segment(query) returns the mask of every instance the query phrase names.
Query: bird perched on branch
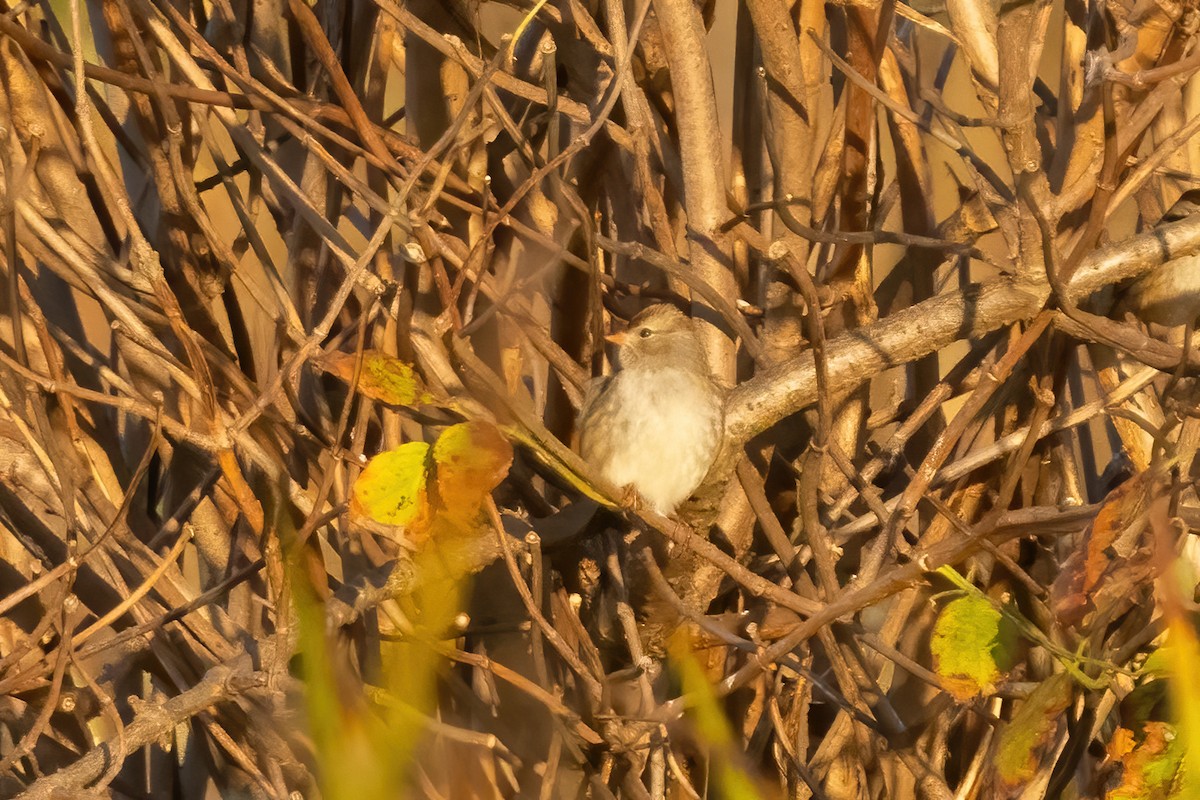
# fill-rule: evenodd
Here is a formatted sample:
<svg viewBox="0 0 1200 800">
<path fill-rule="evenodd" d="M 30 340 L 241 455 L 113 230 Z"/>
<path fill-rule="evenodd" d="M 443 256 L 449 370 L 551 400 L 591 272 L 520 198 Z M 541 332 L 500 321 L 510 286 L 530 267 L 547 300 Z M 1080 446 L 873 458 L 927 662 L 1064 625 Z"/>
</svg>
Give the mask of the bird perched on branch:
<svg viewBox="0 0 1200 800">
<path fill-rule="evenodd" d="M 609 481 L 617 486 L 634 488 L 658 513 L 669 514 L 700 485 L 717 454 L 723 431 L 724 390 L 712 379 L 703 347 L 692 320 L 670 305 L 652 305 L 635 316 L 625 331 L 605 338 L 618 345 L 619 370 L 609 377 L 595 380 L 585 396 L 580 417 L 580 451 L 584 459 Z"/>
</svg>

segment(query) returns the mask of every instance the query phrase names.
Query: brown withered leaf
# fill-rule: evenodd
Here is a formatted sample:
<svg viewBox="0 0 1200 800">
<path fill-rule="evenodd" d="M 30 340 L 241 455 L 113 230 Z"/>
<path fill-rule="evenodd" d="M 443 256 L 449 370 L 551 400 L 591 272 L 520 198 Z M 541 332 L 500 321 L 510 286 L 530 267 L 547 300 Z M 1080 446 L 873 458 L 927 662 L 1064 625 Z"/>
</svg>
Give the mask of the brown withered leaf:
<svg viewBox="0 0 1200 800">
<path fill-rule="evenodd" d="M 1062 624 L 1070 626 L 1080 625 L 1092 612 L 1105 611 L 1136 600 L 1138 588 L 1148 585 L 1156 570 L 1153 555 L 1153 540 L 1145 513 L 1161 484 L 1153 472 L 1146 471 L 1128 480 L 1108 494 L 1092 524 L 1084 534 L 1080 546 L 1066 561 L 1051 588 L 1052 609 Z"/>
</svg>

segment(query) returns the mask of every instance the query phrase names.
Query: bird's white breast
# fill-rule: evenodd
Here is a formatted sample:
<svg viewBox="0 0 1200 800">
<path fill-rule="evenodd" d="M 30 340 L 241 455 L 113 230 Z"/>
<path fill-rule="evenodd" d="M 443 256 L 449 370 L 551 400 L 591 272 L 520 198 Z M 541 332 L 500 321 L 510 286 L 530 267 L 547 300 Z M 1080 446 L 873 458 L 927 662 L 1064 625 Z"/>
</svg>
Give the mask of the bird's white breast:
<svg viewBox="0 0 1200 800">
<path fill-rule="evenodd" d="M 613 388 L 618 394 L 614 405 L 620 418 L 614 427 L 625 440 L 617 444 L 607 464 L 599 465 L 609 480 L 618 486 L 631 485 L 661 513 L 670 513 L 698 487 L 715 457 L 721 430 L 721 402 L 719 396 L 705 379 L 692 373 L 674 369 L 650 371 L 628 370 L 621 373 Z"/>
</svg>

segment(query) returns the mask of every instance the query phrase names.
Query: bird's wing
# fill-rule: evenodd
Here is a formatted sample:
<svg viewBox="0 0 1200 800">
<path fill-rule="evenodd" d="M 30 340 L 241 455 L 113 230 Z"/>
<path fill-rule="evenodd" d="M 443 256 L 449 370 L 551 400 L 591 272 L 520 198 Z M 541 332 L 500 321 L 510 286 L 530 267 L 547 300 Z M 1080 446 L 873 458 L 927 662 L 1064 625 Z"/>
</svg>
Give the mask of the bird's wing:
<svg viewBox="0 0 1200 800">
<path fill-rule="evenodd" d="M 598 399 L 612 381 L 612 375 L 596 377 L 591 379 L 587 387 L 582 400 L 579 417 L 581 426 L 594 408 Z"/>
<path fill-rule="evenodd" d="M 594 433 L 596 420 L 612 412 L 604 410 L 612 405 L 614 392 L 608 390 L 613 386 L 614 376 L 592 378 L 583 399 L 577 429 L 579 433 L 579 453 L 594 466 L 607 460 L 607 450 L 611 445 L 604 436 L 589 435 Z"/>
</svg>

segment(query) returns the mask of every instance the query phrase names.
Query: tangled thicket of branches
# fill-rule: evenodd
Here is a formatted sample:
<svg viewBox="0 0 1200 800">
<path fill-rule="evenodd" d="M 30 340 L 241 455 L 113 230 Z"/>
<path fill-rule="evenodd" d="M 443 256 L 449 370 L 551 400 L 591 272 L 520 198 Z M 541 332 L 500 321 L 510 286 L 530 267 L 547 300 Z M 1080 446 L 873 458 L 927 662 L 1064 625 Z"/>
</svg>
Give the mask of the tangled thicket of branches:
<svg viewBox="0 0 1200 800">
<path fill-rule="evenodd" d="M 805 0 L 559 0 L 505 4 L 460 0 L 63 1 L 0 6 L 0 298 L 0 795 L 30 797 L 755 796 L 836 798 L 1187 797 L 1199 775 L 1200 698 L 1185 666 L 1197 656 L 1188 550 L 1195 481 L 1197 352 L 1186 340 L 1197 312 L 1200 217 L 1165 212 L 1200 176 L 1200 53 L 1196 2 L 948 0 L 943 7 Z M 713 371 L 729 386 L 724 448 L 698 495 L 671 520 L 623 503 L 568 447 L 586 382 L 605 368 L 602 335 L 652 301 L 683 303 L 700 322 Z"/>
</svg>

